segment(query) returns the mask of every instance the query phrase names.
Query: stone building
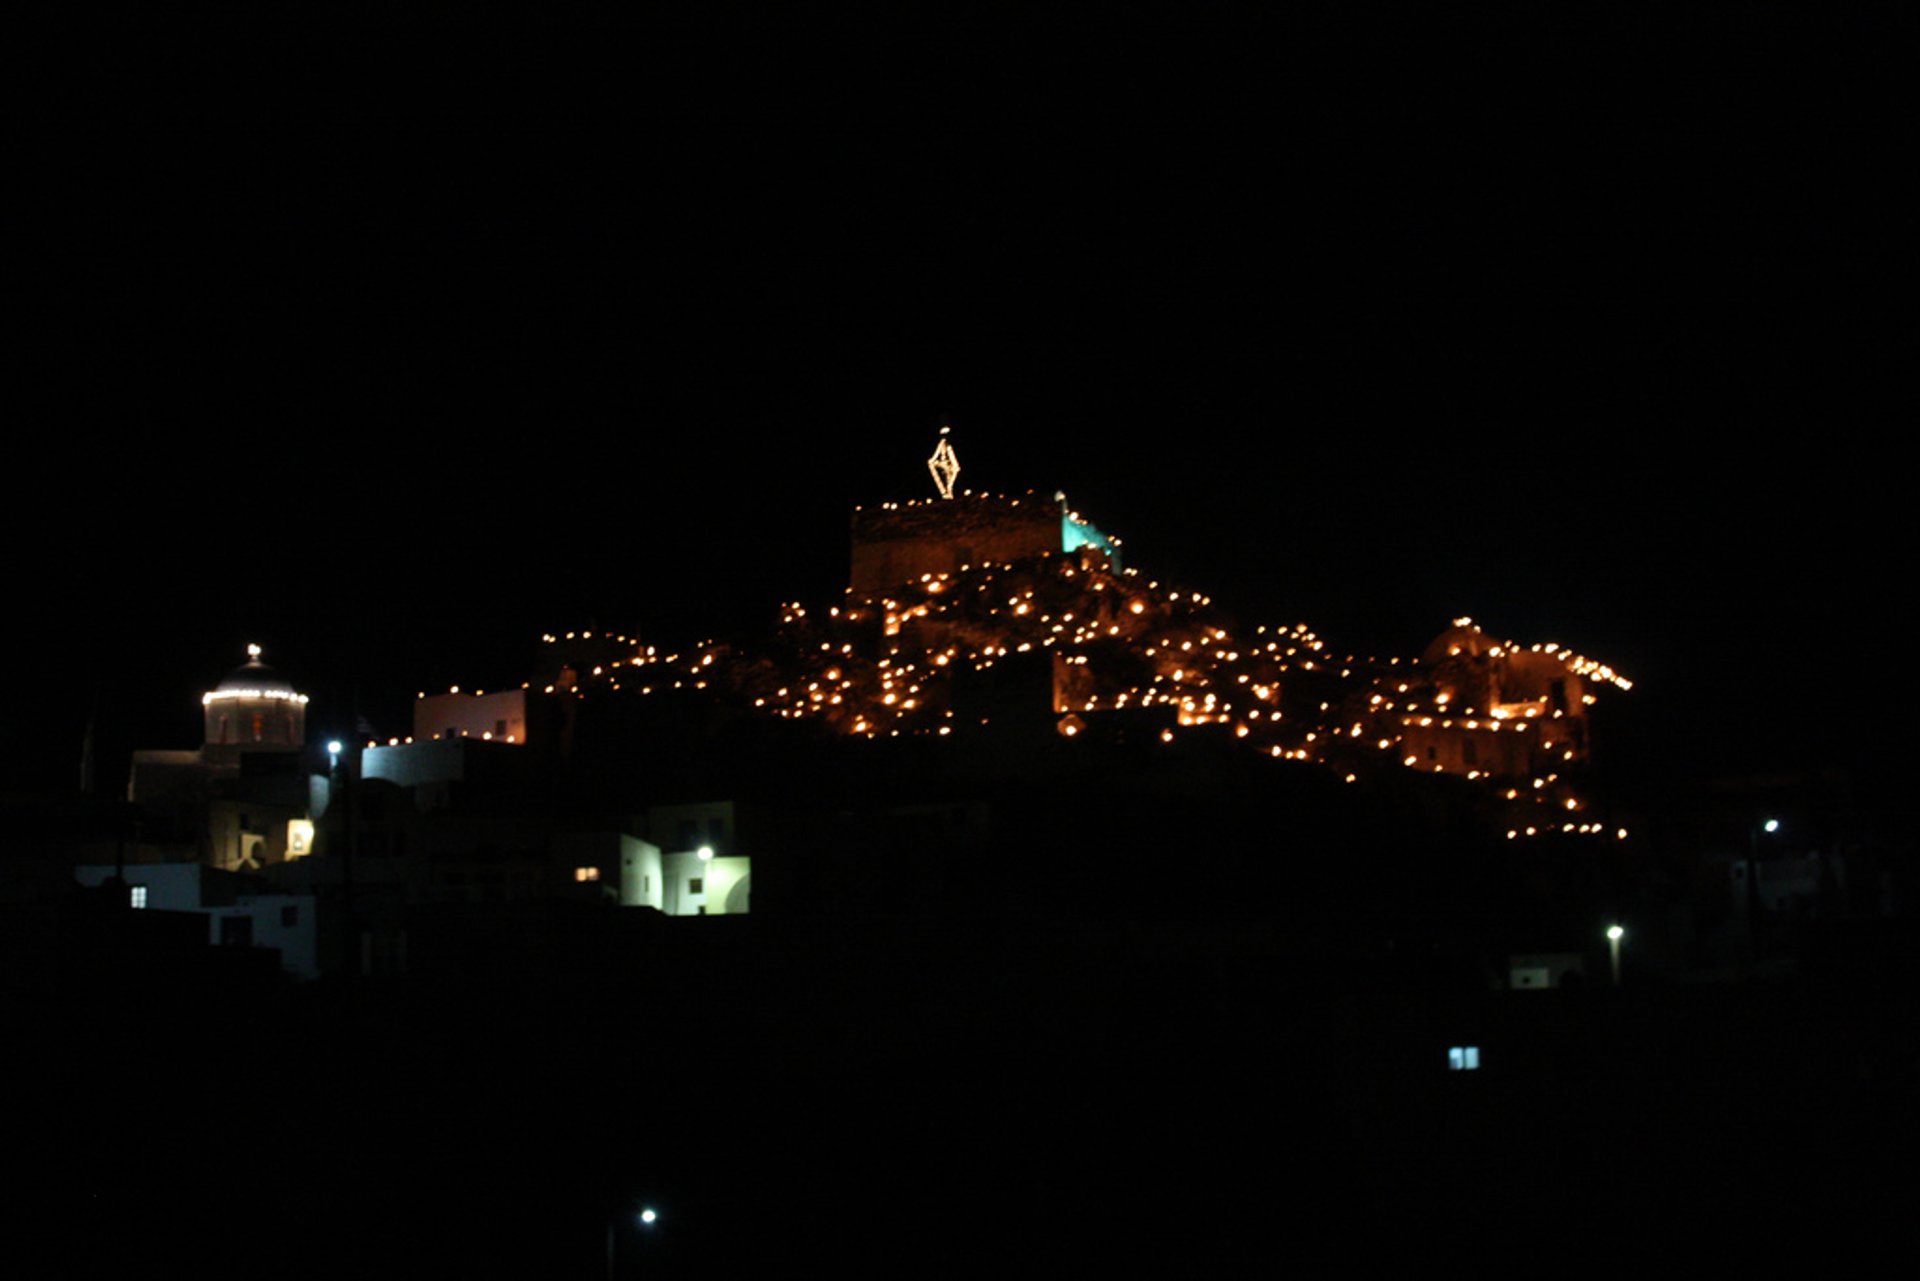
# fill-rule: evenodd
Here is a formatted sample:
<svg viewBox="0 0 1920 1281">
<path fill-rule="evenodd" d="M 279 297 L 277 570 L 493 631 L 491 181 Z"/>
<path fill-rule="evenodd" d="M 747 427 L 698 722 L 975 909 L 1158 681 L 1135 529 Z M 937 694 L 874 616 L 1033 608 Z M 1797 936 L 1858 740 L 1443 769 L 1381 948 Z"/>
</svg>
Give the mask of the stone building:
<svg viewBox="0 0 1920 1281">
<path fill-rule="evenodd" d="M 253 870 L 314 852 L 316 787 L 304 757 L 307 697 L 263 662 L 259 645 L 248 647 L 248 661 L 203 695 L 204 741 L 198 750 L 141 750 L 133 752 L 127 797 L 140 811 L 140 835 L 133 855 L 141 861 L 194 861 L 229 870 Z"/>
<path fill-rule="evenodd" d="M 990 564 L 1010 563 L 1045 554 L 1059 554 L 1090 545 L 1106 554 L 1118 569 L 1118 545 L 1070 509 L 1063 493 L 1047 499 L 1030 492 L 1018 498 L 968 493 L 953 497 L 857 508 L 853 515 L 850 590 L 856 594 L 880 591 L 892 586 Z"/>
<path fill-rule="evenodd" d="M 1375 733 L 1390 737 L 1409 765 L 1423 770 L 1497 779 L 1541 778 L 1588 759 L 1590 751 L 1589 713 L 1596 683 L 1628 684 L 1609 669 L 1553 644 L 1524 646 L 1491 638 L 1469 619 L 1462 618 L 1434 639 L 1397 684 L 1375 686 L 1365 709 Z"/>
<path fill-rule="evenodd" d="M 259 645 L 248 645 L 248 661 L 228 675 L 215 689 L 203 695 L 205 734 L 202 756 L 212 765 L 236 765 L 244 752 L 298 751 L 305 746 L 305 711 L 308 699 L 263 662 Z"/>
</svg>

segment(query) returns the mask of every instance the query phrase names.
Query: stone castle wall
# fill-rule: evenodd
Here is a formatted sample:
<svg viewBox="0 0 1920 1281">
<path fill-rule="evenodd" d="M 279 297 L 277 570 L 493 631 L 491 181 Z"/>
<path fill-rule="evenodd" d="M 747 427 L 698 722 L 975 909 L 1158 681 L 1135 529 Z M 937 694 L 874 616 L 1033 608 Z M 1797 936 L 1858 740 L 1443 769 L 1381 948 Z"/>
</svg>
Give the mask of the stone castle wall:
<svg viewBox="0 0 1920 1281">
<path fill-rule="evenodd" d="M 1018 499 L 969 495 L 951 499 L 857 509 L 853 517 L 850 586 L 854 592 L 873 592 L 931 574 L 953 573 L 965 565 L 1012 561 L 1062 550 L 1062 516 L 1056 502 L 1030 495 Z"/>
</svg>

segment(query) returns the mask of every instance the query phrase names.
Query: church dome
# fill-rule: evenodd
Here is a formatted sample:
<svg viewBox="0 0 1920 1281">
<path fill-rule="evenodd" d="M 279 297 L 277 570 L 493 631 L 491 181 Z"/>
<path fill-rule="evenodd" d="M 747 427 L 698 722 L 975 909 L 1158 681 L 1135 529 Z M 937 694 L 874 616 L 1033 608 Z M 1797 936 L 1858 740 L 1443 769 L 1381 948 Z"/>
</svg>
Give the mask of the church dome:
<svg viewBox="0 0 1920 1281">
<path fill-rule="evenodd" d="M 259 645 L 249 645 L 249 662 L 235 669 L 204 697 L 204 702 L 244 699 L 266 699 L 305 703 L 306 697 L 298 693 L 293 685 L 262 661 Z"/>
<path fill-rule="evenodd" d="M 270 692 L 290 695 L 296 692 L 291 684 L 266 665 L 256 660 L 237 668 L 216 686 L 216 693 L 237 693 L 245 691 Z"/>
<path fill-rule="evenodd" d="M 304 742 L 304 712 L 308 698 L 263 662 L 259 645 L 248 646 L 249 662 L 231 672 L 215 689 L 202 695 L 206 727 L 205 750 L 231 763 L 244 750 L 299 748 Z"/>
<path fill-rule="evenodd" d="M 292 684 L 281 677 L 261 660 L 261 648 L 251 644 L 248 648 L 249 661 L 229 674 L 215 689 L 214 693 L 230 696 L 281 697 L 298 697 Z"/>
</svg>

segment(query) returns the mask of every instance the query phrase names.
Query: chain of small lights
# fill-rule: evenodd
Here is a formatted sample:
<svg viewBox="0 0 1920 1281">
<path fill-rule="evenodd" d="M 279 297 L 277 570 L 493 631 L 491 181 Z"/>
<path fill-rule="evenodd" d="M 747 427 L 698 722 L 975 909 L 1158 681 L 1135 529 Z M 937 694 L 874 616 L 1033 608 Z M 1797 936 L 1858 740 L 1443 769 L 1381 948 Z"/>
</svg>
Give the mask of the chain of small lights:
<svg viewBox="0 0 1920 1281">
<path fill-rule="evenodd" d="M 950 428 L 943 426 L 940 431 L 940 437 L 935 452 L 928 460 L 928 467 L 942 499 L 951 500 L 953 496 L 953 486 L 961 467 L 948 437 Z"/>
<path fill-rule="evenodd" d="M 544 687 L 543 694 L 583 698 L 597 690 L 652 696 L 677 691 L 712 691 L 784 720 L 817 720 L 841 734 L 869 738 L 951 734 L 965 728 L 952 700 L 952 677 L 1043 654 L 1053 660 L 1054 710 L 1067 738 L 1087 732 L 1087 714 L 1146 710 L 1167 713 L 1162 743 L 1188 732 L 1225 733 L 1272 758 L 1331 767 L 1350 784 L 1389 768 L 1448 774 L 1495 789 L 1509 817 L 1508 839 L 1551 834 L 1593 836 L 1609 831 L 1559 769 L 1584 758 L 1584 710 L 1595 698 L 1583 692 L 1573 717 L 1543 697 L 1480 705 L 1455 693 L 1448 664 L 1460 650 L 1437 662 L 1338 655 L 1304 623 L 1236 640 L 1210 598 L 1112 568 L 1104 554 L 1085 551 L 961 567 L 875 593 L 848 592 L 842 603 L 818 612 L 797 601 L 784 605 L 772 642 L 752 654 L 710 640 L 679 655 L 603 632 L 601 641 L 628 652 Z M 1467 658 L 1510 662 L 1519 654 L 1543 656 L 1572 675 L 1628 689 L 1632 684 L 1608 667 L 1551 644 L 1525 647 L 1509 642 L 1480 645 Z M 569 633 L 566 641 L 593 639 L 594 633 Z M 1454 626 L 1480 633 L 1468 618 Z"/>
</svg>

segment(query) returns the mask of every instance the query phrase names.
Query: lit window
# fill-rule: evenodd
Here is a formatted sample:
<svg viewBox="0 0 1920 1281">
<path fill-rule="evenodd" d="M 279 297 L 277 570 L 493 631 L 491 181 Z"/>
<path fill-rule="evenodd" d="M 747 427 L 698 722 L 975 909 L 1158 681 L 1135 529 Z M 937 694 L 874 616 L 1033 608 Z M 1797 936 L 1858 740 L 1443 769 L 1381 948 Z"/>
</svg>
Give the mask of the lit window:
<svg viewBox="0 0 1920 1281">
<path fill-rule="evenodd" d="M 1448 1049 L 1448 1065 L 1451 1070 L 1477 1070 L 1480 1066 L 1480 1054 L 1477 1046 L 1455 1046 Z"/>
<path fill-rule="evenodd" d="M 131 885 L 129 889 L 129 898 L 130 906 L 135 909 L 145 909 L 148 905 L 148 887 L 144 885 Z"/>
<path fill-rule="evenodd" d="M 599 882 L 601 873 L 599 867 L 583 866 L 575 868 L 575 877 L 577 883 Z"/>
</svg>

